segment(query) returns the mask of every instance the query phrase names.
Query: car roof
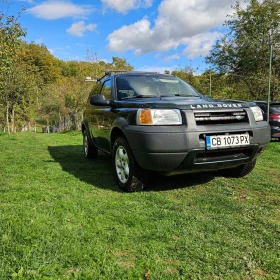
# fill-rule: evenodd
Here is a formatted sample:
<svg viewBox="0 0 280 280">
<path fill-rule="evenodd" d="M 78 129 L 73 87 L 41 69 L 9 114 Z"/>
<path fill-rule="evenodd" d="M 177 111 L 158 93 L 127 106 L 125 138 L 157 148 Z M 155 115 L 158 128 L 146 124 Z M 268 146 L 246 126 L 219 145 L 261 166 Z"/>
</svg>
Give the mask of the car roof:
<svg viewBox="0 0 280 280">
<path fill-rule="evenodd" d="M 175 77 L 175 76 L 168 74 L 164 74 L 157 72 L 139 71 L 134 71 L 116 70 L 106 70 L 105 72 L 105 76 L 109 76 L 130 75 L 153 75 L 162 76 L 171 77 Z"/>
<path fill-rule="evenodd" d="M 252 101 L 257 104 L 262 104 L 267 105 L 267 101 L 262 101 L 258 100 L 256 101 Z M 280 102 L 278 101 L 272 101 L 271 100 L 270 105 L 280 105 Z"/>
<path fill-rule="evenodd" d="M 164 74 L 156 72 L 140 71 L 135 71 L 117 70 L 104 70 L 105 75 L 97 79 L 97 82 L 104 81 L 104 79 L 108 79 L 108 77 L 126 76 L 139 76 L 155 75 L 163 77 L 172 77 L 176 78 L 178 77 L 168 74 Z"/>
<path fill-rule="evenodd" d="M 138 76 L 153 75 L 169 77 L 174 77 L 174 76 L 166 74 L 164 74 L 156 72 L 151 72 L 135 71 L 128 71 L 126 72 L 121 72 L 112 74 L 112 75 L 117 76 L 132 76 L 136 75 Z"/>
</svg>

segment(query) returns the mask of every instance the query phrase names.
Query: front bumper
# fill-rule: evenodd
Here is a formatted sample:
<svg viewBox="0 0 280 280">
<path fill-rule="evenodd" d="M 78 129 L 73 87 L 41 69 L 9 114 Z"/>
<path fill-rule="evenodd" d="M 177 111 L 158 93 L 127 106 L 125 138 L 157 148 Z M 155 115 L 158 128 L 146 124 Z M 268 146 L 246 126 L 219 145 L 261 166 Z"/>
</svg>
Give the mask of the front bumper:
<svg viewBox="0 0 280 280">
<path fill-rule="evenodd" d="M 124 131 L 137 162 L 140 167 L 147 170 L 158 171 L 167 175 L 183 173 L 188 173 L 215 170 L 229 168 L 248 163 L 255 159 L 263 150 L 270 140 L 271 134 L 269 125 L 265 122 L 260 122 L 253 127 L 248 125 L 238 126 L 234 125 L 230 127 L 226 126 L 209 126 L 191 130 L 186 126 L 144 126 L 125 126 Z M 226 133 L 230 133 L 234 134 L 241 133 L 249 133 L 250 137 L 250 145 L 241 147 L 228 148 L 224 149 L 206 150 L 205 136 L 210 135 L 222 135 Z"/>
</svg>

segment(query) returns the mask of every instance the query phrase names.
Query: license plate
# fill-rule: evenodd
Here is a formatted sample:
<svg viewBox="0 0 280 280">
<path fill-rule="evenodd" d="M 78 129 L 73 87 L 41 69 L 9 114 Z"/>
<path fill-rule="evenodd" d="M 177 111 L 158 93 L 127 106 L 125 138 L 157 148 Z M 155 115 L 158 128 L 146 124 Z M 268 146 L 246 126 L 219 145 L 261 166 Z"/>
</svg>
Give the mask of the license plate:
<svg viewBox="0 0 280 280">
<path fill-rule="evenodd" d="M 206 145 L 207 149 L 215 149 L 219 148 L 232 147 L 249 145 L 250 144 L 249 137 L 250 139 L 249 134 L 237 134 L 233 135 L 228 135 L 210 136 L 206 136 Z"/>
</svg>

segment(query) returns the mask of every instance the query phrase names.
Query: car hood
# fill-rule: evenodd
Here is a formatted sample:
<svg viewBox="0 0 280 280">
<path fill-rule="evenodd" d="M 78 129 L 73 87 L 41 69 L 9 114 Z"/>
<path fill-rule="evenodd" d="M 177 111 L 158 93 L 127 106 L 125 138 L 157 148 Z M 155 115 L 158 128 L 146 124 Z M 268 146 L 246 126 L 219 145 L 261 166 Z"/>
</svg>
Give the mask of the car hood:
<svg viewBox="0 0 280 280">
<path fill-rule="evenodd" d="M 253 103 L 241 101 L 225 99 L 216 99 L 201 97 L 159 97 L 155 98 L 136 98 L 123 100 L 118 102 L 118 107 L 131 108 L 152 108 L 171 109 L 169 108 L 176 109 L 180 109 L 203 110 L 221 108 L 219 109 L 228 108 L 247 108 L 254 105 Z"/>
</svg>

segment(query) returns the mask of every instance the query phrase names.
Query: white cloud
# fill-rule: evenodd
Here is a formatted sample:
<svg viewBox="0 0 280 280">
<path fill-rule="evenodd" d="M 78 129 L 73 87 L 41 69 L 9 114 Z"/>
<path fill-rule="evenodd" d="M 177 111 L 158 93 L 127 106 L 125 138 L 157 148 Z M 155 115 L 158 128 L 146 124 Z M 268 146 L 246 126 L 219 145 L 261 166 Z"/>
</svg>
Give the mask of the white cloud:
<svg viewBox="0 0 280 280">
<path fill-rule="evenodd" d="M 141 8 L 147 8 L 151 6 L 153 1 L 154 0 L 101 0 L 106 10 L 107 9 L 111 9 L 115 10 L 120 13 L 125 14 L 130 10 Z"/>
<path fill-rule="evenodd" d="M 90 5 L 76 5 L 68 1 L 64 0 L 61 1 L 57 0 L 51 0 L 49 1 L 45 1 L 38 5 L 32 8 L 26 10 L 26 12 L 35 16 L 35 17 L 44 19 L 48 20 L 52 20 L 69 17 L 74 18 L 85 18 L 93 11 L 93 7 Z"/>
<path fill-rule="evenodd" d="M 84 32 L 89 31 L 94 32 L 97 26 L 96 24 L 90 24 L 86 25 L 84 21 L 78 21 L 80 22 L 73 23 L 71 27 L 68 30 L 67 28 L 67 33 L 71 34 L 69 35 L 77 36 L 81 37 L 84 36 Z"/>
<path fill-rule="evenodd" d="M 151 33 L 152 31 L 150 28 L 150 22 L 145 18 L 141 20 L 132 25 L 128 26 L 124 26 L 110 34 L 108 37 L 109 41 L 110 41 L 108 46 L 110 50 L 112 50 L 118 52 L 122 52 L 122 51 L 135 49 L 135 53 L 140 52 L 145 47 L 140 44 L 144 43 L 148 43 L 147 42 L 151 37 Z M 149 42 L 150 45 L 152 43 L 150 42 Z"/>
<path fill-rule="evenodd" d="M 193 58 L 201 55 L 205 56 L 219 35 L 219 32 L 209 32 L 215 28 L 221 27 L 227 16 L 233 12 L 231 7 L 235 2 L 235 0 L 163 0 L 159 6 L 158 11 L 158 16 L 153 25 L 146 17 L 128 26 L 124 26 L 108 35 L 107 39 L 109 40 L 108 49 L 117 52 L 123 52 L 129 50 L 133 50 L 135 54 L 140 55 L 146 53 L 158 51 L 167 51 L 171 49 L 175 49 L 179 46 L 186 46 L 183 54 Z"/>
<path fill-rule="evenodd" d="M 205 56 L 207 55 L 217 39 L 221 36 L 221 33 L 215 32 L 208 32 L 210 33 L 199 34 L 189 38 L 187 46 L 183 51 L 183 55 L 187 56 L 188 58 L 192 59 L 199 56 Z"/>
<path fill-rule="evenodd" d="M 176 59 L 180 59 L 181 55 L 178 53 L 176 53 L 170 56 L 165 57 L 164 60 L 164 61 L 168 61 Z"/>
</svg>

